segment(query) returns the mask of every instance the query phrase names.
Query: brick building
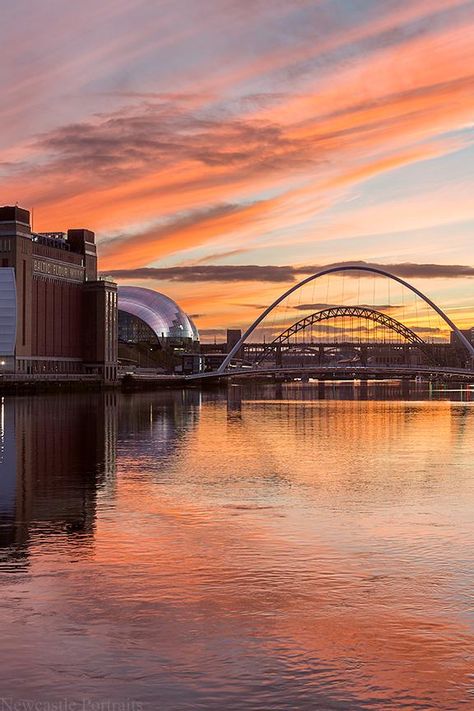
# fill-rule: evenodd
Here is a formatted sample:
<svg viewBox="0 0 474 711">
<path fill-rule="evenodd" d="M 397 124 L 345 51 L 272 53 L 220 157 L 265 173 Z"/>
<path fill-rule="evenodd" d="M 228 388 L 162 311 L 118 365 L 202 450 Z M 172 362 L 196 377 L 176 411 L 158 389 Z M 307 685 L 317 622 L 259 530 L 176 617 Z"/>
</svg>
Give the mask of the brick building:
<svg viewBox="0 0 474 711">
<path fill-rule="evenodd" d="M 105 381 L 115 381 L 117 368 L 117 287 L 115 282 L 97 279 L 97 258 L 94 232 L 84 229 L 72 229 L 67 232 L 36 233 L 31 231 L 29 211 L 18 207 L 0 207 L 0 371 L 21 374 L 97 374 Z"/>
</svg>

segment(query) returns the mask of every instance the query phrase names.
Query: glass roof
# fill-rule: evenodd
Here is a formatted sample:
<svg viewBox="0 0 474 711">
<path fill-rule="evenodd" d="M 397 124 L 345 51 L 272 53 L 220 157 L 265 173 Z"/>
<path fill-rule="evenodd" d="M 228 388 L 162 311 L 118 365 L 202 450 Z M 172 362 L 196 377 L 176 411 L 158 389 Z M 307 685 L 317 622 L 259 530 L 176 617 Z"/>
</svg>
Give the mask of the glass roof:
<svg viewBox="0 0 474 711">
<path fill-rule="evenodd" d="M 128 286 L 118 286 L 118 309 L 137 316 L 150 326 L 159 339 L 176 338 L 186 338 L 198 341 L 199 335 L 197 328 L 192 321 L 178 305 L 169 297 L 159 292 L 147 288 Z"/>
</svg>

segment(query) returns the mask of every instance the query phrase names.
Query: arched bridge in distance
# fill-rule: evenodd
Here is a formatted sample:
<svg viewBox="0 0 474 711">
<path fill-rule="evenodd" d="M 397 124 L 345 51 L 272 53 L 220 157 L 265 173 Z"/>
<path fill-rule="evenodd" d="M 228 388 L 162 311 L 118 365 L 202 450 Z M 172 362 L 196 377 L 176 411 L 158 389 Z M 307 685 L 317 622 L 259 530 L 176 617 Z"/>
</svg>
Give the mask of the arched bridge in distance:
<svg viewBox="0 0 474 711">
<path fill-rule="evenodd" d="M 474 380 L 474 346 L 443 310 L 428 297 L 407 281 L 378 267 L 362 264 L 346 265 L 325 268 L 293 285 L 264 310 L 239 339 L 214 371 L 187 376 L 188 380 L 224 378 L 239 376 L 272 375 L 279 374 L 290 377 L 306 373 L 317 378 L 343 377 L 347 378 L 382 377 L 414 377 L 418 375 L 428 377 L 459 377 Z M 396 319 L 370 306 L 333 306 L 324 308 L 296 321 L 263 346 L 252 364 L 245 364 L 236 359 L 244 347 L 250 345 L 249 339 L 266 317 L 292 294 L 311 282 L 315 282 L 325 276 L 344 272 L 368 274 L 384 277 L 406 288 L 433 310 L 456 336 L 460 348 L 464 354 L 463 364 L 454 366 L 436 362 L 433 346 L 413 330 Z M 327 365 L 323 364 L 295 365 L 282 363 L 281 354 L 291 339 L 322 322 L 345 317 L 352 319 L 369 321 L 397 334 L 407 347 L 416 348 L 424 356 L 423 361 L 413 365 L 375 365 L 364 361 L 362 348 L 359 360 Z"/>
<path fill-rule="evenodd" d="M 256 358 L 255 365 L 259 365 L 269 356 L 280 352 L 281 347 L 293 336 L 309 327 L 324 321 L 344 317 L 363 319 L 381 325 L 403 337 L 407 343 L 414 345 L 427 356 L 427 359 L 436 365 L 433 355 L 426 342 L 412 330 L 393 318 L 372 308 L 364 307 L 339 306 L 321 310 L 299 320 L 284 331 L 265 347 L 261 355 Z"/>
</svg>

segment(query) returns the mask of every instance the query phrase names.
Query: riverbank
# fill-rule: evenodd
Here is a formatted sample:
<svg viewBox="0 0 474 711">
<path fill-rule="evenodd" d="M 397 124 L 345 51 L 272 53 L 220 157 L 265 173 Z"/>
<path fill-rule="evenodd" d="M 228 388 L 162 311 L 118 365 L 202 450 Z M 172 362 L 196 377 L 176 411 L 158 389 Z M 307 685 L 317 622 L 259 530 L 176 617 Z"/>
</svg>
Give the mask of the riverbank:
<svg viewBox="0 0 474 711">
<path fill-rule="evenodd" d="M 95 391 L 110 387 L 114 388 L 118 386 L 114 383 L 110 384 L 105 384 L 99 376 L 82 374 L 75 375 L 57 374 L 46 374 L 41 376 L 35 375 L 5 374 L 0 376 L 0 395 L 45 393 L 62 391 L 66 392 Z"/>
<path fill-rule="evenodd" d="M 258 372 L 247 369 L 236 369 L 223 375 L 213 372 L 192 375 L 153 373 L 119 373 L 117 380 L 106 382 L 97 375 L 75 374 L 8 374 L 0 375 L 0 395 L 56 392 L 118 390 L 125 392 L 139 392 L 183 388 L 213 389 L 222 386 L 224 382 L 243 383 L 249 380 L 259 383 L 307 382 L 350 381 L 357 382 L 382 381 L 389 380 L 407 382 L 415 381 L 447 384 L 459 382 L 474 383 L 474 372 L 462 369 L 390 367 L 374 366 L 367 369 L 353 366 L 349 368 L 325 367 L 314 368 L 309 371 L 303 368 L 268 369 Z"/>
<path fill-rule="evenodd" d="M 97 375 L 77 374 L 46 374 L 42 375 L 14 374 L 0 375 L 0 396 L 8 395 L 39 394 L 53 392 L 95 392 L 105 390 L 115 390 L 128 392 L 183 387 L 197 384 L 187 382 L 185 376 L 179 375 L 167 375 L 159 374 L 143 377 L 127 374 L 120 376 L 114 382 L 106 382 Z"/>
</svg>

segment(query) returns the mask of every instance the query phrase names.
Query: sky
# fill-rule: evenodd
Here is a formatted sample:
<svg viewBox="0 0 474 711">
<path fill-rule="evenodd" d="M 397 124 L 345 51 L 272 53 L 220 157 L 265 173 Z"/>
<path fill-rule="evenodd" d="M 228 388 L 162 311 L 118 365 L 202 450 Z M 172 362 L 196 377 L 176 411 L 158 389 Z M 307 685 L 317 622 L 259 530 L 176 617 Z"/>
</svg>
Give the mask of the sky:
<svg viewBox="0 0 474 711">
<path fill-rule="evenodd" d="M 87 227 L 97 232 L 101 271 L 123 284 L 136 284 L 167 293 L 194 317 L 205 338 L 225 328 L 249 326 L 261 309 L 299 279 L 326 264 L 361 261 L 383 265 L 407 278 L 445 308 L 461 327 L 474 326 L 474 145 L 474 0 L 89 0 L 69 4 L 63 0 L 18 0 L 1 4 L 0 204 L 19 204 L 33 210 L 35 230 L 65 230 L 70 227 Z"/>
</svg>

